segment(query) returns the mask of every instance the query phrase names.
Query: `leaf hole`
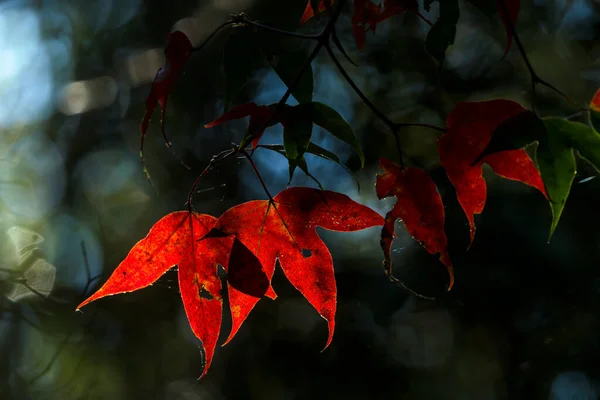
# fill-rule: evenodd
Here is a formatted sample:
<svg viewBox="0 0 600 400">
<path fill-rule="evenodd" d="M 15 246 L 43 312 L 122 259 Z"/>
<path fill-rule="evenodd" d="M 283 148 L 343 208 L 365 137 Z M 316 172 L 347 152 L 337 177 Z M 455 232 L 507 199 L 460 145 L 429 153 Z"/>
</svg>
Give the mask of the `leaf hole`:
<svg viewBox="0 0 600 400">
<path fill-rule="evenodd" d="M 304 258 L 308 258 L 312 256 L 312 251 L 308 249 L 302 249 L 302 256 L 303 254 Z"/>
<path fill-rule="evenodd" d="M 208 290 L 206 290 L 204 285 L 200 285 L 198 293 L 200 298 L 211 300 L 215 298 L 214 297 Z"/>
</svg>

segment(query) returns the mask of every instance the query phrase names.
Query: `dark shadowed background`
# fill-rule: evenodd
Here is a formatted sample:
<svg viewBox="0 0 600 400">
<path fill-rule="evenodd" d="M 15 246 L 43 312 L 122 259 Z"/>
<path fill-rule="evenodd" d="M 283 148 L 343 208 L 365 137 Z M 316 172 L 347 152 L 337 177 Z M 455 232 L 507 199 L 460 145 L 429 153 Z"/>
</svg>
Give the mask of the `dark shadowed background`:
<svg viewBox="0 0 600 400">
<path fill-rule="evenodd" d="M 157 284 L 138 292 L 101 299 L 76 313 L 74 307 L 104 282 L 134 244 L 166 213 L 183 209 L 187 191 L 212 155 L 239 141 L 247 124 L 239 120 L 211 130 L 202 127 L 223 112 L 225 83 L 220 63 L 227 30 L 190 59 L 172 94 L 166 117 L 175 155 L 163 145 L 156 110 L 145 144 L 148 167 L 158 194 L 148 184 L 139 160 L 139 125 L 152 78 L 164 62 L 163 48 L 168 31 L 182 29 L 196 46 L 232 13 L 244 10 L 267 25 L 289 17 L 307 0 L 40 0 L 0 2 L 0 399 L 407 399 L 596 399 L 600 394 L 600 180 L 592 168 L 579 161 L 578 174 L 561 221 L 551 243 L 547 244 L 551 213 L 546 200 L 532 188 L 499 178 L 485 168 L 489 198 L 483 214 L 477 218 L 477 236 L 467 252 L 468 223 L 440 166 L 435 142 L 440 132 L 415 127 L 401 132 L 407 161 L 426 168 L 436 180 L 447 208 L 446 228 L 456 272 L 456 288 L 446 294 L 446 269 L 418 245 L 399 223 L 393 253 L 397 276 L 413 289 L 438 299 L 428 302 L 409 296 L 384 276 L 378 228 L 347 234 L 319 231 L 333 254 L 339 295 L 334 343 L 323 353 L 327 325 L 278 270 L 273 281 L 280 298 L 261 301 L 231 344 L 217 350 L 209 375 L 197 382 L 203 360 L 198 342 L 188 326 L 179 295 L 175 271 L 168 272 Z M 468 3 L 462 3 L 456 43 L 450 48 L 442 73 L 422 45 L 429 27 L 414 14 L 399 15 L 379 25 L 375 35 L 368 34 L 366 49 L 359 53 L 351 37 L 350 7 L 340 20 L 338 31 L 350 55 L 360 66 L 344 64 L 359 86 L 392 120 L 443 125 L 446 115 L 458 101 L 508 98 L 530 106 L 530 78 L 515 46 L 504 59 L 505 31 L 499 19 L 490 19 Z M 586 104 L 600 84 L 600 3 L 596 0 L 523 0 L 517 28 L 537 73 L 569 95 L 575 105 L 540 87 L 537 105 L 542 115 L 567 116 Z M 348 146 L 315 128 L 316 143 L 337 153 L 355 171 L 362 188 L 359 193 L 351 177 L 341 166 L 307 156 L 309 167 L 326 188 L 342 192 L 384 214 L 395 201 L 378 201 L 373 190 L 379 156 L 398 160 L 392 136 L 361 102 L 324 54 L 314 61 L 315 99 L 333 107 L 354 127 L 366 153 L 367 167 L 359 172 L 359 160 Z M 235 203 L 266 197 L 245 160 L 229 160 L 204 179 L 193 205 L 197 211 L 217 216 Z M 287 89 L 272 70 L 260 69 L 236 101 L 269 104 L 277 101 Z M 285 158 L 259 149 L 254 158 L 273 194 L 286 187 L 288 170 Z M 270 128 L 262 143 L 281 143 L 281 129 Z M 315 186 L 299 170 L 291 184 Z M 324 19 L 306 25 L 306 32 L 317 32 Z M 437 19 L 437 2 L 426 18 Z M 223 332 L 228 332 L 230 322 L 226 311 Z"/>
</svg>

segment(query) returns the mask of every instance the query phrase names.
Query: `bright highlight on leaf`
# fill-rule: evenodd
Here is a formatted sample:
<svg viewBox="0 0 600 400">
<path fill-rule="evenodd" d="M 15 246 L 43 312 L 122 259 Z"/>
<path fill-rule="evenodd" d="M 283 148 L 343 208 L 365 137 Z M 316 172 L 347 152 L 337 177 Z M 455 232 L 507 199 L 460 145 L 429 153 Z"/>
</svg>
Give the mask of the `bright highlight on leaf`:
<svg viewBox="0 0 600 400">
<path fill-rule="evenodd" d="M 447 268 L 450 278 L 448 290 L 452 288 L 454 281 L 453 267 L 447 249 L 447 240 L 444 229 L 444 208 L 442 200 L 432 179 L 424 170 L 413 167 L 403 168 L 382 157 L 379 162 L 384 173 L 377 175 L 376 187 L 377 197 L 381 199 L 391 196 L 396 196 L 397 201 L 393 208 L 386 214 L 384 227 L 381 234 L 381 243 L 385 257 L 386 269 L 391 271 L 391 247 L 394 235 L 394 224 L 397 219 L 402 220 L 408 232 L 431 254 L 440 253 L 440 260 Z"/>
<path fill-rule="evenodd" d="M 243 293 L 248 297 L 261 297 L 267 290 L 269 283 L 257 259 L 232 237 L 214 237 L 199 241 L 214 225 L 216 217 L 183 211 L 169 214 L 156 223 L 145 238 L 138 242 L 101 288 L 76 308 L 79 309 L 91 302 L 106 296 L 129 292 L 144 288 L 155 282 L 168 270 L 178 264 L 179 286 L 186 314 L 193 332 L 201 341 L 205 353 L 206 363 L 202 376 L 209 369 L 221 327 L 222 305 L 221 282 L 217 274 L 218 264 L 227 269 L 229 291 Z M 230 301 L 231 309 L 233 313 L 239 305 Z"/>
<path fill-rule="evenodd" d="M 492 133 L 498 126 L 509 118 L 526 110 L 520 104 L 507 100 L 495 100 L 476 102 L 461 102 L 448 114 L 446 126 L 447 132 L 440 137 L 438 144 L 438 149 L 442 165 L 445 169 L 449 179 L 455 188 L 458 200 L 466 215 L 470 226 L 470 243 L 472 243 L 475 233 L 474 215 L 482 213 L 486 199 L 486 184 L 482 174 L 482 164 L 486 163 L 499 175 L 506 178 L 519 181 L 536 188 L 546 195 L 544 185 L 538 171 L 530 158 L 524 150 L 517 150 L 505 151 L 485 156 L 480 161 L 475 162 L 484 151 L 491 139 Z"/>
<path fill-rule="evenodd" d="M 141 135 L 140 154 L 143 160 L 143 152 L 144 140 L 148 127 L 151 116 L 157 104 L 160 103 L 161 113 L 161 119 L 160 121 L 162 134 L 167 147 L 171 147 L 171 143 L 166 133 L 165 126 L 165 116 L 168 97 L 187 60 L 191 54 L 193 47 L 187 36 L 182 31 L 169 32 L 167 46 L 165 50 L 166 62 L 165 66 L 158 71 L 153 81 L 150 94 L 146 97 L 146 112 L 140 125 Z"/>
<path fill-rule="evenodd" d="M 273 203 L 267 200 L 247 202 L 229 209 L 217 221 L 214 230 L 226 235 L 233 235 L 258 258 L 269 280 L 273 277 L 276 259 L 289 281 L 309 302 L 328 323 L 329 333 L 325 347 L 329 346 L 333 336 L 335 324 L 336 298 L 337 293 L 331 254 L 314 229 L 318 226 L 329 230 L 348 232 L 383 225 L 383 219 L 379 214 L 367 207 L 355 202 L 345 195 L 338 193 L 302 187 L 293 187 L 280 192 L 274 199 Z M 230 302 L 240 306 L 232 310 L 233 326 L 227 342 L 234 336 L 259 299 L 239 291 L 229 291 Z M 270 288 L 266 295 L 275 299 L 275 292 Z"/>
</svg>

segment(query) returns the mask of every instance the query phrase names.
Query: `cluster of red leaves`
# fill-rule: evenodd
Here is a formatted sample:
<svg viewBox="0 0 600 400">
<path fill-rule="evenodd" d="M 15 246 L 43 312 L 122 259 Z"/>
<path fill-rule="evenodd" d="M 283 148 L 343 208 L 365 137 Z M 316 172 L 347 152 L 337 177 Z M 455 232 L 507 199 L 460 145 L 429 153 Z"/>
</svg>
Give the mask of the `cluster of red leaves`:
<svg viewBox="0 0 600 400">
<path fill-rule="evenodd" d="M 418 10 L 418 2 L 415 0 L 384 0 L 377 4 L 370 0 L 354 0 L 354 8 L 352 20 L 353 34 L 356 44 L 360 50 L 364 49 L 366 32 L 369 30 L 375 32 L 377 24 L 394 16 L 409 11 L 413 12 L 430 25 L 432 24 L 420 14 Z M 507 42 L 505 53 L 508 53 L 512 43 L 513 32 L 511 26 L 515 25 L 517 20 L 520 8 L 520 0 L 496 0 L 496 7 L 501 18 L 507 33 Z M 310 0 L 308 0 L 307 6 L 299 23 L 303 24 L 313 17 L 315 14 Z M 327 9 L 327 2 L 324 0 L 320 0 L 316 12 L 321 13 Z M 330 0 L 328 5 L 333 5 L 334 0 Z"/>
<path fill-rule="evenodd" d="M 411 11 L 415 13 L 424 20 L 429 23 L 418 11 L 418 4 L 416 0 L 385 0 L 379 4 L 375 4 L 370 0 L 354 0 L 354 8 L 352 20 L 353 35 L 358 48 L 362 50 L 364 48 L 367 31 L 375 32 L 377 24 L 406 11 Z M 314 11 L 309 1 L 300 22 L 302 24 L 314 16 Z M 321 0 L 318 6 L 317 12 L 322 12 L 327 9 L 325 0 Z M 334 4 L 334 0 L 330 0 L 330 4 Z"/>
<path fill-rule="evenodd" d="M 182 301 L 193 332 L 202 342 L 207 361 L 202 377 L 210 366 L 220 330 L 222 315 L 222 286 L 217 273 L 219 265 L 226 269 L 229 303 L 233 325 L 225 344 L 233 338 L 253 308 L 263 295 L 275 299 L 276 295 L 270 284 L 277 259 L 288 279 L 328 323 L 329 333 L 325 348 L 330 344 L 334 331 L 337 293 L 331 254 L 316 232 L 318 226 L 329 230 L 347 232 L 383 225 L 383 217 L 369 208 L 359 204 L 342 194 L 309 188 L 297 187 L 283 190 L 271 201 L 250 201 L 229 209 L 218 219 L 211 216 L 183 211 L 169 214 L 156 223 L 145 238 L 138 242 L 101 288 L 77 307 L 78 309 L 93 301 L 106 296 L 138 290 L 154 283 L 169 269 L 177 265 Z"/>
<path fill-rule="evenodd" d="M 488 164 L 494 172 L 503 177 L 522 182 L 537 189 L 546 197 L 546 191 L 539 172 L 525 150 L 509 150 L 480 157 L 491 139 L 494 129 L 511 117 L 526 110 L 519 104 L 508 100 L 492 100 L 488 101 L 459 103 L 447 116 L 446 131 L 438 140 L 438 150 L 441 162 L 451 183 L 455 187 L 457 198 L 467 217 L 470 228 L 470 244 L 473 240 L 475 232 L 474 215 L 482 213 L 486 199 L 486 184 L 482 174 L 482 167 L 484 163 Z M 396 196 L 397 202 L 392 210 L 387 213 L 381 237 L 381 242 L 388 270 L 391 270 L 390 250 L 394 232 L 394 222 L 398 219 L 402 220 L 408 232 L 431 254 L 439 253 L 441 262 L 446 266 L 450 275 L 449 290 L 452 286 L 454 281 L 451 263 L 447 248 L 447 240 L 444 231 L 444 209 L 441 198 L 434 183 L 425 171 L 414 167 L 402 168 L 386 159 L 381 159 L 380 164 L 384 172 L 377 177 L 376 190 L 379 198 Z"/>
</svg>

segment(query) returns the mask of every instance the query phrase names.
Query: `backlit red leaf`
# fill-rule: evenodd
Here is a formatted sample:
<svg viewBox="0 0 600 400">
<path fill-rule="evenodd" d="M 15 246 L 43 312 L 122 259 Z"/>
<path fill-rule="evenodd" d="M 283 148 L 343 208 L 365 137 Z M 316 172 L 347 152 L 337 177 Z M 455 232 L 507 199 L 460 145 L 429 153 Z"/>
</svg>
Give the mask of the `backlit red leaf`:
<svg viewBox="0 0 600 400">
<path fill-rule="evenodd" d="M 222 266 L 235 276 L 237 271 L 245 271 L 245 280 L 249 283 L 241 284 L 239 288 L 247 297 L 262 296 L 268 287 L 268 282 L 257 259 L 246 251 L 244 247 L 231 236 L 213 237 L 199 241 L 214 225 L 217 219 L 211 216 L 184 211 L 169 214 L 156 223 L 145 238 L 138 242 L 116 269 L 106 283 L 95 293 L 76 308 L 78 309 L 93 301 L 106 296 L 134 291 L 148 286 L 157 281 L 168 270 L 177 264 L 180 290 L 185 311 L 193 332 L 201 340 L 205 352 L 206 362 L 202 377 L 210 366 L 221 326 L 222 308 L 221 282 L 217 274 L 218 265 Z M 230 255 L 235 258 L 236 266 L 230 265 Z M 238 276 L 230 285 L 241 282 Z"/>
<path fill-rule="evenodd" d="M 393 208 L 386 214 L 384 227 L 381 234 L 381 243 L 385 256 L 386 267 L 391 270 L 391 258 L 390 254 L 394 233 L 394 224 L 397 219 L 402 220 L 408 232 L 417 240 L 422 243 L 423 247 L 431 254 L 440 253 L 440 260 L 447 268 L 450 278 L 448 290 L 452 288 L 454 281 L 453 267 L 447 249 L 447 240 L 444 229 L 444 207 L 439 193 L 431 177 L 422 169 L 411 167 L 403 169 L 389 160 L 381 157 L 380 164 L 384 172 L 377 175 L 376 188 L 377 196 L 381 199 L 391 196 L 396 196 L 397 201 Z"/>
<path fill-rule="evenodd" d="M 519 181 L 536 188 L 546 196 L 545 188 L 539 173 L 533 162 L 524 150 L 513 150 L 500 152 L 485 156 L 481 161 L 474 163 L 487 146 L 496 127 L 508 118 L 526 110 L 520 104 L 507 100 L 495 100 L 476 102 L 461 102 L 450 113 L 447 118 L 446 133 L 441 136 L 438 143 L 438 149 L 440 156 L 440 160 L 450 180 L 455 187 L 459 203 L 465 212 L 470 225 L 470 242 L 472 243 L 475 232 L 474 215 L 482 213 L 486 199 L 486 184 L 482 174 L 482 164 L 486 163 L 499 175 L 506 178 Z"/>
<path fill-rule="evenodd" d="M 316 226 L 335 231 L 355 231 L 370 227 L 383 225 L 383 218 L 373 210 L 355 202 L 345 195 L 333 192 L 301 187 L 285 189 L 274 198 L 274 203 L 267 201 L 251 201 L 229 209 L 219 218 L 214 229 L 226 235 L 233 235 L 259 259 L 265 272 L 270 281 L 274 271 L 277 258 L 287 278 L 300 292 L 328 323 L 329 333 L 325 348 L 330 344 L 334 332 L 336 304 L 336 287 L 331 254 L 315 230 Z M 230 301 L 240 307 L 232 307 L 232 330 L 227 341 L 231 340 L 259 299 L 230 288 L 229 293 Z M 275 292 L 271 288 L 266 296 L 275 297 Z"/>
<path fill-rule="evenodd" d="M 496 0 L 496 6 L 498 11 L 500 15 L 504 26 L 506 30 L 507 38 L 507 43 L 504 54 L 506 55 L 511 47 L 513 35 L 511 25 L 514 27 L 517 21 L 520 8 L 520 0 Z"/>
<path fill-rule="evenodd" d="M 165 128 L 165 113 L 169 94 L 173 87 L 193 49 L 193 47 L 187 36 L 182 31 L 169 32 L 167 46 L 165 50 L 166 62 L 164 67 L 158 70 L 152 84 L 150 93 L 145 100 L 146 112 L 140 125 L 141 135 L 141 146 L 140 151 L 143 159 L 143 151 L 144 139 L 147 132 L 149 122 L 152 114 L 157 104 L 160 103 L 161 111 L 161 131 L 167 147 L 171 147 Z"/>
<path fill-rule="evenodd" d="M 253 102 L 248 103 L 236 106 L 205 126 L 205 128 L 210 128 L 225 122 L 250 116 L 249 126 L 246 135 L 254 138 L 252 142 L 254 148 L 256 148 L 261 137 L 262 136 L 271 116 L 272 111 L 270 107 L 266 106 L 258 106 Z"/>
<path fill-rule="evenodd" d="M 386 0 L 376 5 L 372 0 L 354 0 L 354 11 L 352 19 L 353 33 L 356 44 L 361 51 L 364 48 L 367 30 L 375 32 L 377 24 L 391 17 L 406 11 L 411 11 L 417 13 L 417 15 L 430 24 L 418 11 L 418 4 L 416 0 Z"/>
</svg>

